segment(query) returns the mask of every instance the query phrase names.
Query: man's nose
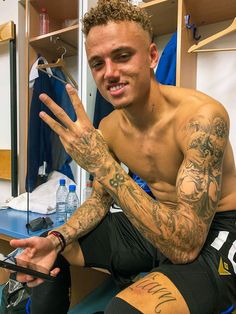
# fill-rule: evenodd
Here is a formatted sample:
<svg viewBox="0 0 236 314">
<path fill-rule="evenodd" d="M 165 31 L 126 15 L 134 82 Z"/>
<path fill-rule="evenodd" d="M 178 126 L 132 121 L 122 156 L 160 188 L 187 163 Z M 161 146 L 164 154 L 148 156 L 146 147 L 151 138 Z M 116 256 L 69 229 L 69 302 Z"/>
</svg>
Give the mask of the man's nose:
<svg viewBox="0 0 236 314">
<path fill-rule="evenodd" d="M 111 78 L 116 77 L 119 75 L 118 72 L 118 68 L 116 63 L 112 62 L 112 60 L 107 60 L 105 67 L 105 71 L 104 78 L 107 79 Z"/>
</svg>

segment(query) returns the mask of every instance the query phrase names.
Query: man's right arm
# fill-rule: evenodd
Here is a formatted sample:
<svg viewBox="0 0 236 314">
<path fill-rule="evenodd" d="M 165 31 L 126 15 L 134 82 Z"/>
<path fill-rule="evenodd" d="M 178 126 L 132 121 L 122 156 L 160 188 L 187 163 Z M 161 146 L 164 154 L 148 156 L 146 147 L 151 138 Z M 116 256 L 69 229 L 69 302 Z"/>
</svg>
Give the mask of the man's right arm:
<svg viewBox="0 0 236 314">
<path fill-rule="evenodd" d="M 65 224 L 53 230 L 61 233 L 64 238 L 67 245 L 74 241 L 75 239 L 83 236 L 95 228 L 105 216 L 108 212 L 113 202 L 112 198 L 98 182 L 94 180 L 92 193 L 89 199 L 84 202 L 75 212 Z M 60 241 L 52 234 L 50 234 L 46 237 L 50 238 L 56 248 L 59 252 L 61 248 Z"/>
</svg>

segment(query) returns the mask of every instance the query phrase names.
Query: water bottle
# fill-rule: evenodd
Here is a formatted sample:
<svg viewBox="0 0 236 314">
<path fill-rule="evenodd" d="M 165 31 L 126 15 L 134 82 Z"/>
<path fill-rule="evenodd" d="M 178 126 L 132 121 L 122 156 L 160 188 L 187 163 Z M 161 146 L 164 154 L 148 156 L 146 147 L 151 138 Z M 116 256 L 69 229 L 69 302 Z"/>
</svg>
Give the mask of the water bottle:
<svg viewBox="0 0 236 314">
<path fill-rule="evenodd" d="M 60 179 L 58 189 L 56 193 L 56 219 L 57 223 L 61 224 L 65 222 L 66 220 L 66 200 L 68 192 L 68 191 L 65 185 L 65 179 Z"/>
<path fill-rule="evenodd" d="M 86 201 L 90 196 L 92 192 L 92 181 L 88 180 L 86 183 L 86 186 L 83 193 L 84 201 Z"/>
<path fill-rule="evenodd" d="M 47 11 L 47 9 L 42 7 L 41 12 L 39 16 L 40 24 L 40 35 L 43 35 L 49 33 L 49 17 Z"/>
<path fill-rule="evenodd" d="M 76 193 L 76 186 L 74 185 L 69 185 L 69 192 L 66 199 L 66 220 L 68 220 L 76 209 L 78 208 L 79 204 L 79 199 Z"/>
</svg>

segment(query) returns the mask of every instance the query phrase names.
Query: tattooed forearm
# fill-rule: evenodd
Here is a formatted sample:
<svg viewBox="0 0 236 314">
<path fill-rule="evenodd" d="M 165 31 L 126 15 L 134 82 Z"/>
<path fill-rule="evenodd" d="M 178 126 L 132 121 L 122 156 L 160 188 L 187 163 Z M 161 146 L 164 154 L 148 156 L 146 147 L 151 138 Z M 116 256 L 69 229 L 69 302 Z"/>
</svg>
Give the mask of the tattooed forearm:
<svg viewBox="0 0 236 314">
<path fill-rule="evenodd" d="M 71 217 L 67 223 L 56 229 L 63 234 L 67 244 L 71 243 L 73 241 L 77 238 L 81 237 L 86 234 L 98 225 L 107 213 L 113 201 L 111 197 L 107 194 L 101 195 L 95 192 L 94 192 L 91 198 L 84 202 Z"/>
<path fill-rule="evenodd" d="M 208 120 L 200 116 L 186 124 L 185 129 L 181 131 L 186 142 L 186 147 L 185 156 L 176 179 L 176 187 L 177 201 L 176 208 L 171 208 L 162 203 L 158 200 L 154 200 L 145 193 L 125 172 L 115 161 L 109 167 L 108 174 L 101 181 L 109 193 L 121 207 L 126 215 L 136 228 L 166 256 L 173 262 L 182 263 L 188 262 L 197 256 L 205 240 L 209 226 L 214 215 L 219 200 L 221 187 L 221 171 L 225 147 L 228 136 L 228 126 L 223 117 L 218 116 Z"/>
</svg>

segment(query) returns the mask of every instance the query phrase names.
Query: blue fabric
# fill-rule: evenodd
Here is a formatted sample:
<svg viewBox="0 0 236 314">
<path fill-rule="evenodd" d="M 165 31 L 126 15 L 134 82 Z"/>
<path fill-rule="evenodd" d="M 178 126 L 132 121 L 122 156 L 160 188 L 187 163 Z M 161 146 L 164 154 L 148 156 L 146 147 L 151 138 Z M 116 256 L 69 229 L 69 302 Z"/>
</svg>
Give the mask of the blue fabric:
<svg viewBox="0 0 236 314">
<path fill-rule="evenodd" d="M 93 124 L 95 128 L 98 128 L 100 121 L 106 116 L 111 113 L 114 109 L 111 103 L 109 103 L 100 93 L 98 89 L 97 91 L 95 103 L 95 107 L 94 114 Z"/>
<path fill-rule="evenodd" d="M 149 187 L 148 186 L 145 181 L 143 181 L 140 177 L 135 174 L 134 173 L 132 177 L 133 179 L 146 193 L 150 193 L 151 192 Z"/>
<path fill-rule="evenodd" d="M 175 32 L 166 46 L 163 52 L 159 61 L 157 69 L 155 74 L 157 81 L 161 83 L 161 84 L 170 85 L 176 85 L 176 59 L 177 39 L 177 32 Z"/>
<path fill-rule="evenodd" d="M 26 314 L 30 314 L 30 308 L 31 300 L 29 296 L 26 306 Z"/>
<path fill-rule="evenodd" d="M 61 106 L 64 111 L 68 114 L 72 121 L 76 121 L 76 115 L 73 106 L 65 89 L 65 85 L 58 80 L 54 79 L 53 80 L 52 82 L 54 94 L 54 101 Z M 71 179 L 74 180 L 73 174 L 71 168 L 69 164 L 72 160 L 72 158 L 65 152 L 64 147 L 60 143 L 61 151 L 64 157 L 63 158 L 64 162 L 61 165 L 61 167 L 52 169 L 53 170 L 57 170 L 62 173 L 64 174 Z M 66 80 L 64 75 L 60 69 L 59 68 L 55 68 L 53 72 L 58 78 L 60 78 L 65 81 Z M 52 154 L 52 161 L 54 157 Z"/>
<path fill-rule="evenodd" d="M 28 138 L 28 154 L 26 184 L 26 191 L 31 192 L 34 190 L 38 183 L 39 179 L 38 172 L 39 168 L 45 162 L 47 163 L 46 170 L 46 174 L 48 174 L 54 170 L 61 171 L 73 180 L 73 176 L 69 164 L 72 159 L 65 151 L 59 140 L 58 139 L 57 150 L 53 149 L 52 142 L 52 137 L 58 137 L 39 117 L 39 112 L 44 111 L 52 117 L 56 119 L 49 109 L 40 101 L 39 96 L 41 93 L 45 93 L 53 99 L 56 103 L 61 105 L 64 110 L 65 110 L 72 120 L 75 120 L 75 112 L 65 88 L 64 84 L 57 80 L 40 71 L 39 72 L 39 77 L 35 80 L 32 97 L 29 117 Z M 53 166 L 53 161 L 57 156 L 57 154 L 62 154 L 61 161 L 64 157 L 64 162 L 61 166 L 61 168 L 55 169 Z M 56 68 L 53 70 L 53 74 L 65 80 L 64 76 L 60 69 Z"/>
<path fill-rule="evenodd" d="M 230 314 L 234 311 L 235 307 L 233 304 L 232 306 L 230 306 L 226 311 L 219 313 L 222 314 Z"/>
<path fill-rule="evenodd" d="M 136 183 L 148 194 L 153 198 L 155 198 L 146 182 L 137 175 L 135 174 L 131 174 L 131 176 Z"/>
</svg>

